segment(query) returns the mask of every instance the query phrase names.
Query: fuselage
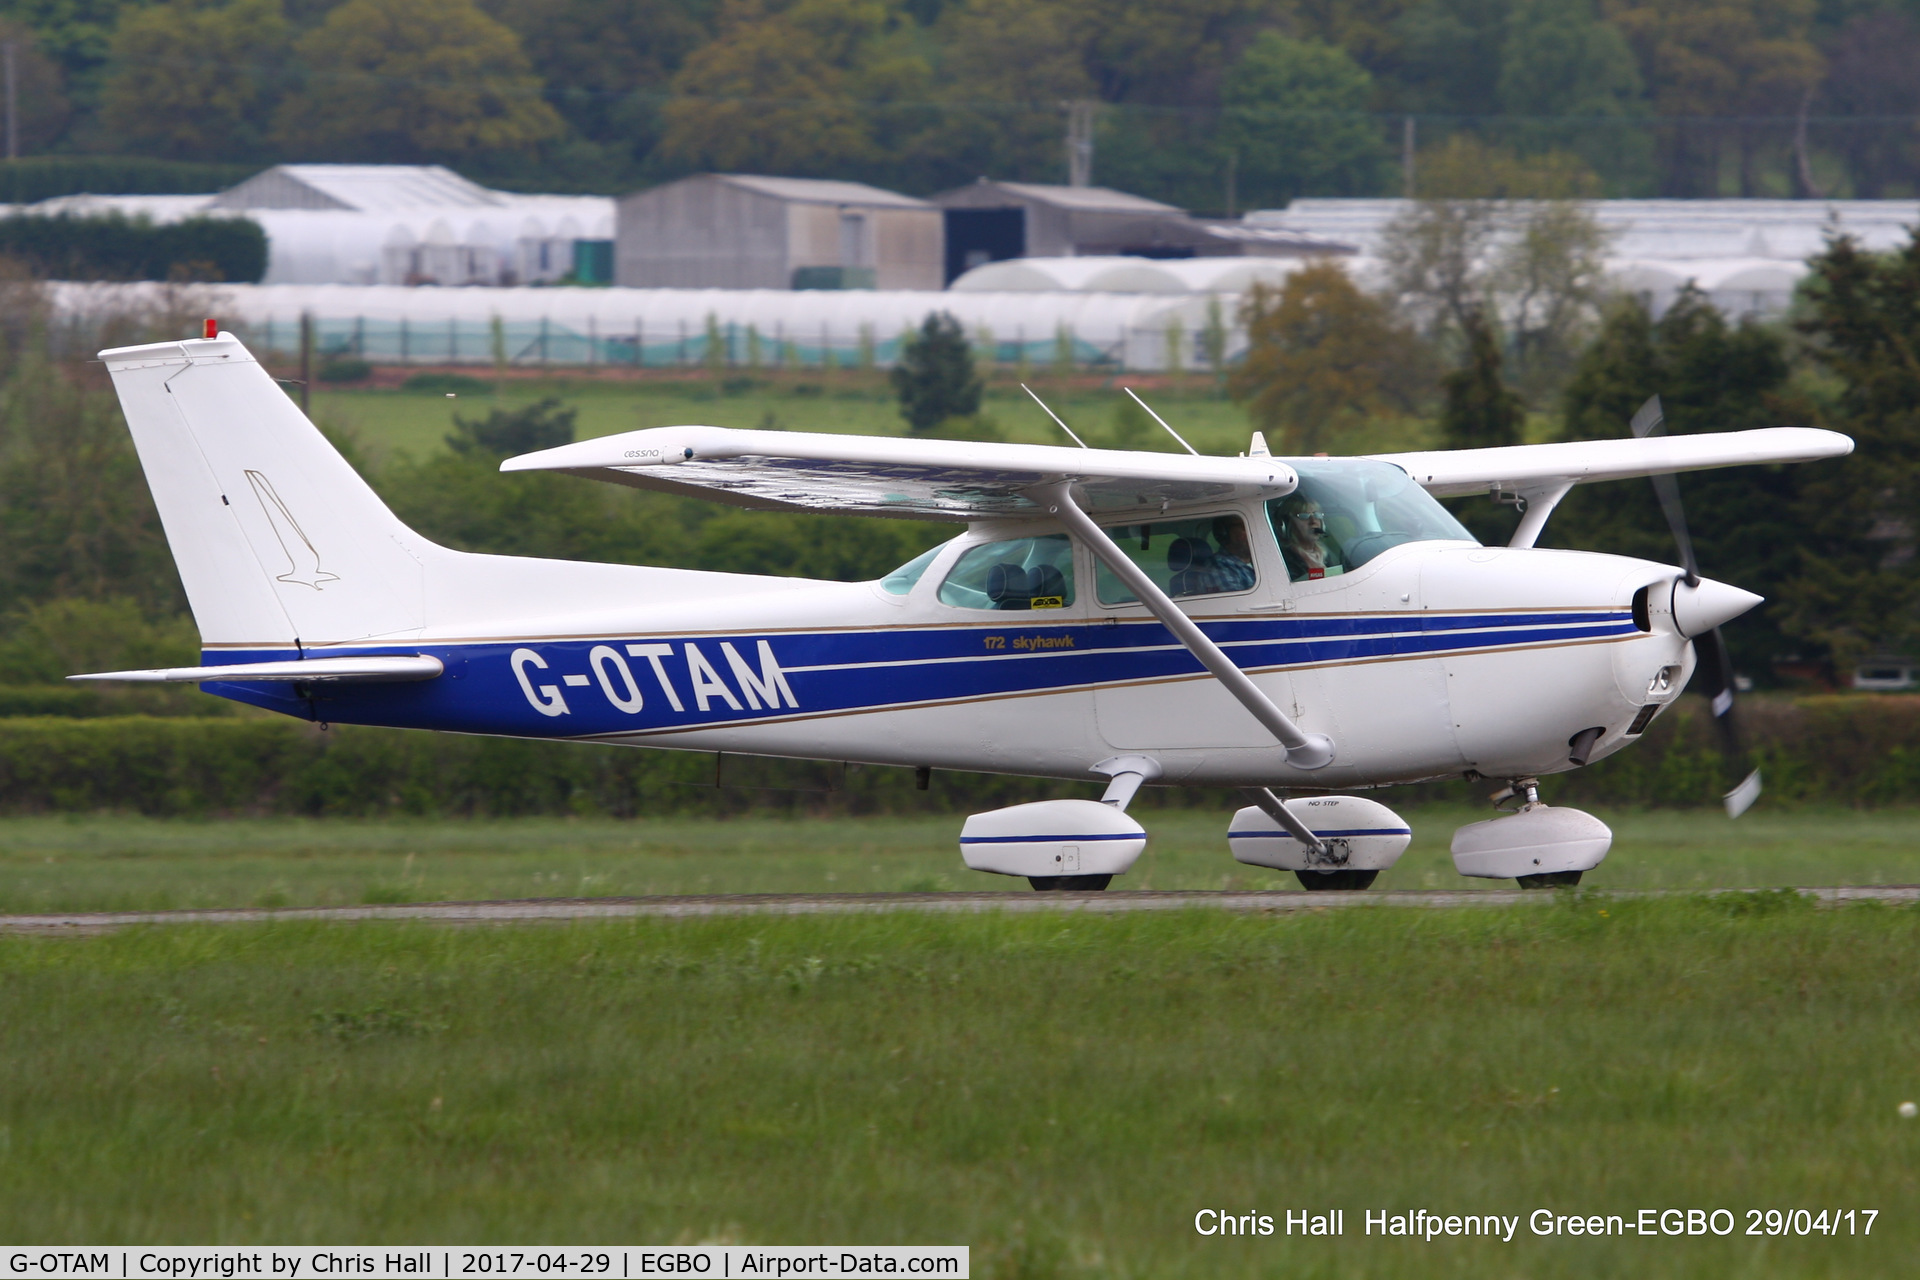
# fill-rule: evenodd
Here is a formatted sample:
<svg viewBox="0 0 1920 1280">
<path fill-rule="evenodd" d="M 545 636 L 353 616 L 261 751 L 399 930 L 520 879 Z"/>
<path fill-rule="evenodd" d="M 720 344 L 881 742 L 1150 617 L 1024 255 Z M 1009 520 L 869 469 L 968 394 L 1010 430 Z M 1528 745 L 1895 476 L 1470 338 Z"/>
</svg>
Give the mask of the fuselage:
<svg viewBox="0 0 1920 1280">
<path fill-rule="evenodd" d="M 304 649 L 305 656 L 406 652 L 440 657 L 446 674 L 426 683 L 299 686 L 208 684 L 209 691 L 304 717 L 346 723 L 1085 779 L 1090 764 L 1119 752 L 1148 752 L 1162 765 L 1161 783 L 1355 788 L 1464 774 L 1517 778 L 1569 769 L 1569 741 L 1592 727 L 1602 731 L 1590 760 L 1624 747 L 1683 689 L 1693 661 L 1690 643 L 1640 590 L 1674 580 L 1673 567 L 1600 554 L 1418 540 L 1383 550 L 1352 571 L 1296 582 L 1257 501 L 1180 514 L 1186 518 L 1241 515 L 1251 532 L 1252 586 L 1180 599 L 1180 606 L 1303 728 L 1335 740 L 1334 763 L 1308 774 L 1292 768 L 1273 739 L 1138 602 L 1111 600 L 1088 548 L 1073 544 L 1066 590 L 1029 609 L 942 600 L 942 585 L 972 548 L 1060 533 L 1048 522 L 981 522 L 939 550 L 910 583 L 807 583 L 640 570 L 626 599 L 618 567 L 605 566 L 607 591 L 557 615 L 548 602 L 520 613 L 505 589 L 486 619 L 427 625 L 408 635 Z M 229 646 L 206 654 L 209 664 L 294 657 L 288 650 Z"/>
</svg>

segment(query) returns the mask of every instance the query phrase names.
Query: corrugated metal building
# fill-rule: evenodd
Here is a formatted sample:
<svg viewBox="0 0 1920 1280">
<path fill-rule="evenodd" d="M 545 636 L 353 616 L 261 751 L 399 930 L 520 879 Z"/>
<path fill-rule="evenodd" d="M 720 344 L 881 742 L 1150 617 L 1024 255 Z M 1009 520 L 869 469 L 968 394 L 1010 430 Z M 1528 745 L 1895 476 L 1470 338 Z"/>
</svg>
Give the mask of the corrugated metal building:
<svg viewBox="0 0 1920 1280">
<path fill-rule="evenodd" d="M 943 284 L 942 212 L 928 202 L 860 183 L 747 175 L 702 174 L 626 196 L 618 202 L 614 280 L 623 287 L 658 288 L 938 290 Z"/>
</svg>

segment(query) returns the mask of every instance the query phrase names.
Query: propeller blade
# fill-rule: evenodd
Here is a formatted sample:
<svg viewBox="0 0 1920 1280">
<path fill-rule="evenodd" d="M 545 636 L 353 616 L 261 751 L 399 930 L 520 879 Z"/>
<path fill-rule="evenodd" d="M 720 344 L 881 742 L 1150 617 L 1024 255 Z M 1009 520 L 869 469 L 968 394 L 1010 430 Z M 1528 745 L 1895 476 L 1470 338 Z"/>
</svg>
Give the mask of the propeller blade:
<svg viewBox="0 0 1920 1280">
<path fill-rule="evenodd" d="M 1719 626 L 1693 640 L 1698 658 L 1698 668 L 1721 741 L 1723 752 L 1732 769 L 1739 769 L 1746 761 L 1733 715 L 1734 675 L 1730 654 Z M 1687 585 L 1695 588 L 1700 582 L 1697 560 L 1675 477 L 1669 473 L 1651 477 L 1655 492 L 1678 549 Z M 1760 797 L 1762 786 L 1760 770 L 1752 769 L 1740 783 L 1722 797 L 1729 818 L 1739 818 Z M 1664 412 L 1658 395 L 1650 397 L 1634 415 L 1629 424 L 1633 437 L 1645 439 L 1658 433 L 1664 424 Z"/>
<path fill-rule="evenodd" d="M 1650 478 L 1679 551 L 1687 585 L 1698 586 L 1700 579 L 1697 562 L 1676 480 L 1672 474 L 1659 474 Z"/>
<path fill-rule="evenodd" d="M 1718 627 L 1695 639 L 1699 673 L 1708 699 L 1731 775 L 1748 763 L 1733 713 L 1735 689 L 1731 656 Z M 1723 802 L 1729 817 L 1737 819 L 1757 801 L 1763 789 L 1759 769 L 1751 769 L 1741 782 L 1723 796 Z"/>
<path fill-rule="evenodd" d="M 1630 422 L 1630 431 L 1635 438 L 1646 438 L 1659 430 L 1664 422 L 1663 411 L 1660 398 L 1656 395 L 1649 398 L 1634 415 Z"/>
</svg>

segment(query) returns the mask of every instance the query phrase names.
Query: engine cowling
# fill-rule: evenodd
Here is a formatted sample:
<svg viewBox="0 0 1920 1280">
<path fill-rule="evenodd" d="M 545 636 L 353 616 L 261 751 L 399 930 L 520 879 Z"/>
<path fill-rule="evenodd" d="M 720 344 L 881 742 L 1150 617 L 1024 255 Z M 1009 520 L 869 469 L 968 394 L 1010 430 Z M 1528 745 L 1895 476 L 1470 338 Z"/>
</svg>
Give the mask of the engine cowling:
<svg viewBox="0 0 1920 1280">
<path fill-rule="evenodd" d="M 1148 834 L 1140 824 L 1118 808 L 1092 800 L 1069 799 L 1029 803 L 971 815 L 964 824 L 959 844 L 963 859 L 971 870 L 1033 878 L 1125 874 L 1145 849 Z"/>
<path fill-rule="evenodd" d="M 1229 847 L 1235 860 L 1245 864 L 1292 871 L 1383 870 L 1394 865 L 1411 842 L 1411 827 L 1392 810 L 1374 800 L 1351 796 L 1314 796 L 1284 801 L 1286 807 L 1328 846 L 1325 854 L 1316 854 L 1256 805 L 1241 809 L 1233 816 L 1228 835 Z"/>
</svg>

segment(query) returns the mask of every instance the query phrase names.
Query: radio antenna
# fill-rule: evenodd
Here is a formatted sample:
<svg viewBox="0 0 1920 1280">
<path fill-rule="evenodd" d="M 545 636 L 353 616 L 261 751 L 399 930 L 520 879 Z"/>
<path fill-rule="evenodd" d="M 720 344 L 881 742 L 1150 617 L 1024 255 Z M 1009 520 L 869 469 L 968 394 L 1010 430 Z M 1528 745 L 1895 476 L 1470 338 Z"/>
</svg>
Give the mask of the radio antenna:
<svg viewBox="0 0 1920 1280">
<path fill-rule="evenodd" d="M 1052 411 L 1030 387 L 1022 382 L 1021 387 L 1076 444 L 1084 450 L 1090 447 L 1070 429 L 1060 417 Z"/>
<path fill-rule="evenodd" d="M 1197 451 L 1139 397 L 1129 386 L 1122 389 L 1142 408 L 1190 454 L 1199 456 Z"/>
</svg>

